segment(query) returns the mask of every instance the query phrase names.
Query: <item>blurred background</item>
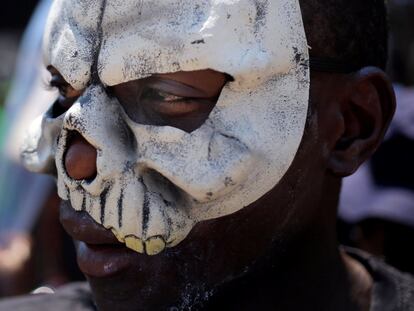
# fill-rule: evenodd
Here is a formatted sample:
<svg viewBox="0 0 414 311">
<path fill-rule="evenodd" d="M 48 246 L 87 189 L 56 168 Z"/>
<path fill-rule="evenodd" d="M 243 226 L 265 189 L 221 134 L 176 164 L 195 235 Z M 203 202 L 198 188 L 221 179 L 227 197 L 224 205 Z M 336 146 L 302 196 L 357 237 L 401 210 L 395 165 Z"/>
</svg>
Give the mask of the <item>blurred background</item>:
<svg viewBox="0 0 414 311">
<path fill-rule="evenodd" d="M 53 289 L 68 282 L 84 278 L 77 269 L 72 242 L 64 232 L 58 221 L 58 209 L 59 203 L 53 179 L 49 177 L 29 173 L 19 164 L 19 145 L 28 126 L 36 117 L 43 113 L 56 98 L 57 94 L 47 88 L 47 73 L 42 65 L 41 52 L 41 42 L 43 30 L 51 0 L 16 0 L 5 2 L 2 6 L 0 21 L 0 297 L 17 295 L 30 292 L 43 285 Z"/>
<path fill-rule="evenodd" d="M 369 162 L 365 164 L 352 176 L 344 180 L 339 212 L 338 229 L 339 240 L 343 244 L 359 248 L 378 256 L 383 257 L 385 261 L 403 271 L 414 273 L 414 249 L 410 246 L 414 244 L 414 0 L 409 0 L 389 0 L 390 41 L 388 73 L 393 82 L 397 100 L 397 110 L 393 121 L 382 145 Z"/>
<path fill-rule="evenodd" d="M 56 94 L 46 88 L 47 74 L 42 66 L 40 50 L 42 32 L 51 0 L 15 0 L 2 3 L 0 22 L 0 297 L 11 296 L 30 292 L 41 286 L 47 286 L 53 289 L 65 283 L 83 278 L 76 266 L 73 245 L 62 229 L 58 221 L 58 206 L 59 202 L 53 180 L 46 176 L 34 175 L 24 170 L 19 163 L 18 147 L 28 125 L 54 101 Z M 341 244 L 362 249 L 381 257 L 386 261 L 401 270 L 414 273 L 414 150 L 414 0 L 390 0 L 390 59 L 388 71 L 394 82 L 398 107 L 396 116 L 383 144 L 375 156 L 354 175 L 344 180 L 338 220 L 338 238 Z"/>
<path fill-rule="evenodd" d="M 17 1 L 7 2 L 2 5 L 2 9 L 0 15 L 0 93 L 0 103 L 2 109 L 3 107 L 5 97 L 10 84 L 20 40 L 27 23 L 38 1 L 16 0 Z"/>
</svg>

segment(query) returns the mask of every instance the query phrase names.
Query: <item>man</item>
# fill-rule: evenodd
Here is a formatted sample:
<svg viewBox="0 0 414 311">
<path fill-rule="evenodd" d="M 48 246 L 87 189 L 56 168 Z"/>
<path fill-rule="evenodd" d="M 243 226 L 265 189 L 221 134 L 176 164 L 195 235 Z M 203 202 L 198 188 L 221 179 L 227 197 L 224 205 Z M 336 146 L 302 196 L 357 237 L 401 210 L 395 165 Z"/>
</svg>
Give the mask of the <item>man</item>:
<svg viewBox="0 0 414 311">
<path fill-rule="evenodd" d="M 45 61 L 52 76 L 51 85 L 59 88 L 61 96 L 36 127 L 38 132 L 28 140 L 23 156 L 26 165 L 35 171 L 57 172 L 59 193 L 65 202 L 61 206 L 61 222 L 77 242 L 78 262 L 91 287 L 73 286 L 51 296 L 4 302 L 3 308 L 27 310 L 93 310 L 95 303 L 98 310 L 275 310 L 411 310 L 413 303 L 412 279 L 362 254 L 338 250 L 335 230 L 336 210 L 342 177 L 352 174 L 375 150 L 382 138 L 394 112 L 394 95 L 389 82 L 381 69 L 385 66 L 386 36 L 385 10 L 382 1 L 306 1 L 239 1 L 63 1 L 54 3 L 45 38 Z"/>
</svg>

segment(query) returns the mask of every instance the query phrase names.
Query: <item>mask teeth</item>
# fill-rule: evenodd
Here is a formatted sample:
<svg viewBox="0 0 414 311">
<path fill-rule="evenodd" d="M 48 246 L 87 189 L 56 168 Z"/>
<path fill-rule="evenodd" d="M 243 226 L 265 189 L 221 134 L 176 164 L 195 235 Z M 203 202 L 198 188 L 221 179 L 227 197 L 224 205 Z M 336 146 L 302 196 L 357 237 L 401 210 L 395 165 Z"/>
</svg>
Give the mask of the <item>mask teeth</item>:
<svg viewBox="0 0 414 311">
<path fill-rule="evenodd" d="M 131 235 L 124 237 L 122 233 L 118 232 L 116 229 L 112 228 L 111 230 L 114 235 L 118 240 L 121 243 L 125 243 L 126 247 L 134 251 L 142 254 L 145 253 L 145 247 L 143 242 L 141 239 Z"/>
<path fill-rule="evenodd" d="M 102 225 L 103 225 L 101 218 L 102 213 L 101 212 L 101 207 L 99 203 L 99 198 L 93 197 L 89 195 L 87 196 L 86 197 L 86 202 L 85 206 L 86 208 L 86 212 L 98 223 Z"/>
<path fill-rule="evenodd" d="M 161 237 L 150 237 L 145 243 L 145 249 L 147 254 L 151 256 L 156 255 L 162 252 L 166 248 L 166 244 L 163 238 Z"/>
<path fill-rule="evenodd" d="M 57 175 L 59 176 L 57 178 L 57 182 L 58 196 L 63 200 L 69 200 L 69 189 L 64 182 L 62 176 Z"/>
<path fill-rule="evenodd" d="M 161 195 L 150 192 L 146 192 L 144 201 L 143 210 L 144 208 L 143 215 L 144 226 L 145 230 L 144 231 L 146 236 L 149 237 L 161 235 L 163 234 L 166 228 L 166 223 L 164 210 L 169 208 L 162 200 Z"/>
<path fill-rule="evenodd" d="M 163 210 L 171 208 L 165 204 L 157 194 L 146 192 L 144 196 L 143 209 L 143 219 L 142 217 L 144 234 L 147 238 L 142 239 L 132 234 L 125 236 L 116 229 L 112 229 L 113 234 L 115 235 L 120 242 L 125 243 L 127 247 L 134 251 L 142 254 L 146 254 L 151 256 L 156 255 L 164 251 L 167 246 L 165 238 L 163 237 L 164 231 L 168 229 L 167 226 L 166 216 Z"/>
<path fill-rule="evenodd" d="M 121 243 L 125 243 L 125 237 L 115 229 L 113 227 L 111 230 L 114 235 L 118 240 Z"/>
<path fill-rule="evenodd" d="M 106 201 L 107 207 L 105 213 L 105 227 L 109 228 L 113 228 L 113 232 L 120 242 L 125 243 L 126 237 L 132 236 L 137 238 L 142 236 L 142 209 L 144 198 L 144 192 L 142 184 L 135 176 L 127 174 L 123 180 L 119 180 L 113 183 L 111 190 Z"/>
<path fill-rule="evenodd" d="M 142 240 L 134 236 L 129 236 L 125 238 L 125 242 L 126 246 L 136 252 L 143 254 L 145 251 L 145 249 L 144 244 Z"/>
<path fill-rule="evenodd" d="M 132 250 L 141 254 L 146 254 L 152 256 L 159 254 L 166 249 L 167 246 L 165 241 L 162 237 L 158 236 L 152 237 L 146 240 L 145 242 L 141 239 L 131 235 L 129 236 L 123 237 L 121 233 L 114 229 L 111 230 L 120 243 L 125 243 L 126 247 Z"/>
<path fill-rule="evenodd" d="M 82 190 L 78 188 L 79 189 L 74 190 L 70 190 L 70 199 L 72 207 L 77 211 L 81 211 L 86 209 L 86 196 Z"/>
<path fill-rule="evenodd" d="M 123 203 L 123 191 L 119 180 L 116 181 L 109 183 L 109 187 L 106 188 L 107 192 L 103 192 L 100 197 L 101 209 L 104 208 L 103 213 L 103 225 L 107 228 L 114 228 L 117 233 L 122 225 L 122 219 L 121 210 Z"/>
</svg>

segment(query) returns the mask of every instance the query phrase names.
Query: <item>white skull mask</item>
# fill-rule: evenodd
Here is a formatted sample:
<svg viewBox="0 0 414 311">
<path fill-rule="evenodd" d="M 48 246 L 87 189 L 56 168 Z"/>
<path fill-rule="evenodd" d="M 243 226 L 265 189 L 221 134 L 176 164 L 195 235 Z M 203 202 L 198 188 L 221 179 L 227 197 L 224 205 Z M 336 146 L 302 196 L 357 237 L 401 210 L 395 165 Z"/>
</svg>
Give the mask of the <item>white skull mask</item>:
<svg viewBox="0 0 414 311">
<path fill-rule="evenodd" d="M 181 242 L 198 222 L 231 214 L 254 202 L 274 187 L 284 175 L 292 162 L 302 138 L 307 114 L 309 90 L 308 50 L 298 0 L 167 0 L 163 1 L 147 0 L 55 0 L 49 17 L 44 46 L 46 65 L 53 65 L 75 89 L 84 89 L 83 94 L 65 114 L 54 119 L 49 112 L 34 124 L 23 149 L 22 157 L 27 167 L 35 171 L 50 172 L 56 165 L 59 196 L 70 201 L 75 210 L 88 212 L 94 220 L 113 232 L 119 240 L 135 251 L 154 255 Z M 191 133 L 172 127 L 139 124 L 130 119 L 116 98 L 107 95 L 105 88 L 156 74 L 211 69 L 231 75 L 235 80 L 226 84 L 215 107 L 204 124 Z M 97 151 L 97 177 L 92 181 L 78 181 L 69 178 L 64 166 L 64 155 L 67 149 L 68 136 L 71 131 L 78 131 Z M 100 81 L 91 82 L 94 69 Z"/>
</svg>

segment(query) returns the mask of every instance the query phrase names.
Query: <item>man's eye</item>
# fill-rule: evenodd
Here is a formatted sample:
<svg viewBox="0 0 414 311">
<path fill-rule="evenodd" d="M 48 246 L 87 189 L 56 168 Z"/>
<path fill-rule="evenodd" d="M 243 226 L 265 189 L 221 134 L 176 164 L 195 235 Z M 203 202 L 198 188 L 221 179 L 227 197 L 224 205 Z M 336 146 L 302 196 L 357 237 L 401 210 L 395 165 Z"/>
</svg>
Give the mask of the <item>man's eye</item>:
<svg viewBox="0 0 414 311">
<path fill-rule="evenodd" d="M 167 102 L 181 100 L 185 100 L 185 97 L 177 96 L 173 94 L 159 90 L 153 88 L 147 87 L 143 90 L 143 91 L 140 97 L 140 100 L 148 100 L 165 101 Z"/>
<path fill-rule="evenodd" d="M 56 88 L 59 92 L 60 96 L 67 98 L 76 98 L 80 96 L 80 92 L 76 90 L 68 84 L 60 83 L 53 83 L 51 80 L 50 86 Z"/>
<path fill-rule="evenodd" d="M 81 92 L 76 90 L 69 84 L 68 84 L 60 74 L 53 74 L 51 79 L 49 83 L 50 87 L 55 88 L 59 91 L 59 96 L 55 102 L 52 109 L 52 116 L 57 117 L 66 112 L 75 102 L 81 94 Z"/>
<path fill-rule="evenodd" d="M 158 95 L 158 96 L 162 97 L 164 101 L 170 102 L 180 100 L 185 100 L 185 98 L 183 97 L 178 96 L 168 93 L 160 91 L 157 91 Z"/>
<path fill-rule="evenodd" d="M 214 105 L 214 101 L 208 99 L 204 99 L 187 97 L 179 96 L 159 90 L 152 88 L 148 87 L 143 90 L 140 97 L 138 104 L 143 105 L 147 109 L 159 114 L 166 116 L 174 117 L 186 115 L 193 113 L 202 112 L 206 110 L 210 110 L 210 106 Z"/>
<path fill-rule="evenodd" d="M 60 95 L 66 98 L 77 98 L 80 96 L 81 92 L 75 89 L 67 82 L 65 80 L 62 75 L 56 72 L 57 73 L 52 73 L 51 79 L 49 83 L 50 87 L 55 88 L 58 90 Z"/>
<path fill-rule="evenodd" d="M 190 133 L 198 128 L 205 122 L 216 103 L 226 80 L 222 84 L 219 90 L 211 90 L 211 81 L 204 81 L 202 77 L 196 76 L 193 80 L 189 77 L 180 81 L 157 75 L 150 77 L 128 82 L 111 87 L 109 90 L 118 101 L 130 119 L 139 124 L 144 124 L 156 126 L 169 126 L 177 128 Z M 210 89 L 207 90 L 206 84 Z"/>
</svg>

